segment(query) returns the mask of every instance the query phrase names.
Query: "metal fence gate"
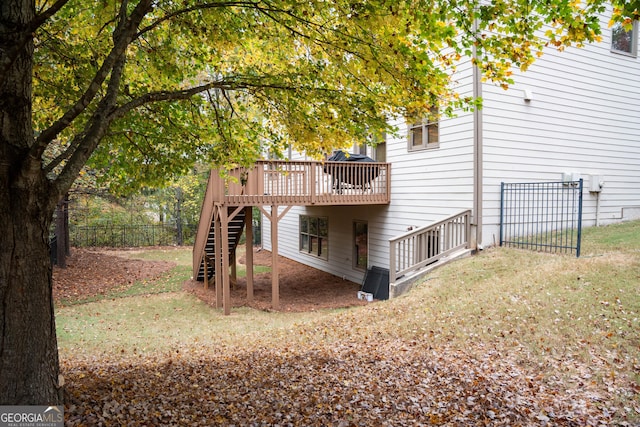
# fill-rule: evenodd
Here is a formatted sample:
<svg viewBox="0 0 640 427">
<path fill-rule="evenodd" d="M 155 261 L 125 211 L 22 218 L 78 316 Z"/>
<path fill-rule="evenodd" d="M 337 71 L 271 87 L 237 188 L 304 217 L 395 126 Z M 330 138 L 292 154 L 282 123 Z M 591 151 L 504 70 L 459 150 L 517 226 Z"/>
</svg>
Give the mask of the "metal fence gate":
<svg viewBox="0 0 640 427">
<path fill-rule="evenodd" d="M 580 257 L 580 250 L 582 219 L 582 202 L 583 180 L 577 181 L 525 183 L 501 183 L 500 238 L 500 245 L 549 252 L 562 252 L 571 253 L 575 251 L 577 257 Z"/>
</svg>

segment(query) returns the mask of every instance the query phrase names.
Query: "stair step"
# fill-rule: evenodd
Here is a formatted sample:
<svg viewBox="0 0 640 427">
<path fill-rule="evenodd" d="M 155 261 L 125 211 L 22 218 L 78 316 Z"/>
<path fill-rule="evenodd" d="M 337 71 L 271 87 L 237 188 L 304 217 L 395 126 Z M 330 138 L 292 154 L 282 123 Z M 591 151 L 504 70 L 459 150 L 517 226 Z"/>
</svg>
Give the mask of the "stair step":
<svg viewBox="0 0 640 427">
<path fill-rule="evenodd" d="M 237 246 L 243 231 L 244 231 L 245 219 L 245 214 L 244 211 L 238 214 L 234 219 L 229 222 L 228 227 L 227 234 L 229 241 L 229 248 L 230 252 L 229 256 L 231 257 L 231 253 Z M 213 258 L 215 253 L 215 220 L 210 223 L 209 231 L 205 245 L 204 251 L 206 255 Z M 200 281 L 204 279 L 204 260 L 200 265 L 196 279 Z M 213 277 L 215 273 L 214 268 L 208 268 L 209 277 Z M 235 208 L 228 207 L 228 212 L 232 213 Z"/>
</svg>

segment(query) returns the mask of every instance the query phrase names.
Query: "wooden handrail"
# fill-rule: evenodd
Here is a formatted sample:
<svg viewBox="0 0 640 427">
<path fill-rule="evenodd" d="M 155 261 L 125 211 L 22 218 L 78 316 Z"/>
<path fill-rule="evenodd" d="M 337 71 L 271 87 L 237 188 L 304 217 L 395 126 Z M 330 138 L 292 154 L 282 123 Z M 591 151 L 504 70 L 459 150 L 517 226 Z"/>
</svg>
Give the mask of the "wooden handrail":
<svg viewBox="0 0 640 427">
<path fill-rule="evenodd" d="M 221 189 L 216 188 L 217 175 L 215 171 L 211 171 L 203 200 L 198 228 L 195 238 L 193 254 L 193 270 L 194 279 L 197 277 L 201 262 L 205 253 L 205 249 L 208 236 L 212 221 L 214 210 L 214 201 L 217 196 L 214 192 Z"/>
<path fill-rule="evenodd" d="M 424 267 L 455 251 L 469 246 L 471 210 L 466 210 L 429 225 L 406 232 L 389 240 L 390 248 L 390 260 L 389 279 L 390 283 L 395 283 L 398 278 Z"/>
</svg>

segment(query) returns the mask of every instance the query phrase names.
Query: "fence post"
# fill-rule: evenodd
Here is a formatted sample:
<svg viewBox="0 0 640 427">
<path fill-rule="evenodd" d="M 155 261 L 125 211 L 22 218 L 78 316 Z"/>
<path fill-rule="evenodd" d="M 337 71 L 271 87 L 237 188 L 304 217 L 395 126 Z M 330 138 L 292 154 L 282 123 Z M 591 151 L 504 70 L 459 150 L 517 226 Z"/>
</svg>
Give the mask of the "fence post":
<svg viewBox="0 0 640 427">
<path fill-rule="evenodd" d="M 501 182 L 500 204 L 500 219 L 499 240 L 499 245 L 502 246 L 503 244 L 503 238 L 504 216 L 504 201 L 505 183 Z"/>
<path fill-rule="evenodd" d="M 583 180 L 581 177 L 579 180 L 579 193 L 578 216 L 578 227 L 577 236 L 576 253 L 576 257 L 580 256 L 581 243 L 582 225 L 582 215 L 583 193 Z"/>
<path fill-rule="evenodd" d="M 178 246 L 183 246 L 183 234 L 182 221 L 181 212 L 182 194 L 182 190 L 180 187 L 176 187 L 176 229 L 177 227 L 176 234 L 176 242 Z"/>
</svg>

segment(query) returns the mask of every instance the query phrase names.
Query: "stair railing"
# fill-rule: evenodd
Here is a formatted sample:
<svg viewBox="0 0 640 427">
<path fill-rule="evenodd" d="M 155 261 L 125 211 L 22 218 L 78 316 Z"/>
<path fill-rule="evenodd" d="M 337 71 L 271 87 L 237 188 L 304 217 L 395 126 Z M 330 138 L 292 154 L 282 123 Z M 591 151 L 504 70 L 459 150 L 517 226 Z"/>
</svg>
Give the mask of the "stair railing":
<svg viewBox="0 0 640 427">
<path fill-rule="evenodd" d="M 469 247 L 471 210 L 466 210 L 429 225 L 417 228 L 390 239 L 390 268 L 389 279 L 390 283 L 395 283 L 398 278 L 417 270 L 437 261 L 441 258 L 460 249 Z"/>
<path fill-rule="evenodd" d="M 212 221 L 214 212 L 214 202 L 216 198 L 215 190 L 221 181 L 218 178 L 215 171 L 211 171 L 201 209 L 200 219 L 198 229 L 195 237 L 193 255 L 193 277 L 196 278 L 204 255 L 209 231 L 212 225 Z"/>
</svg>

